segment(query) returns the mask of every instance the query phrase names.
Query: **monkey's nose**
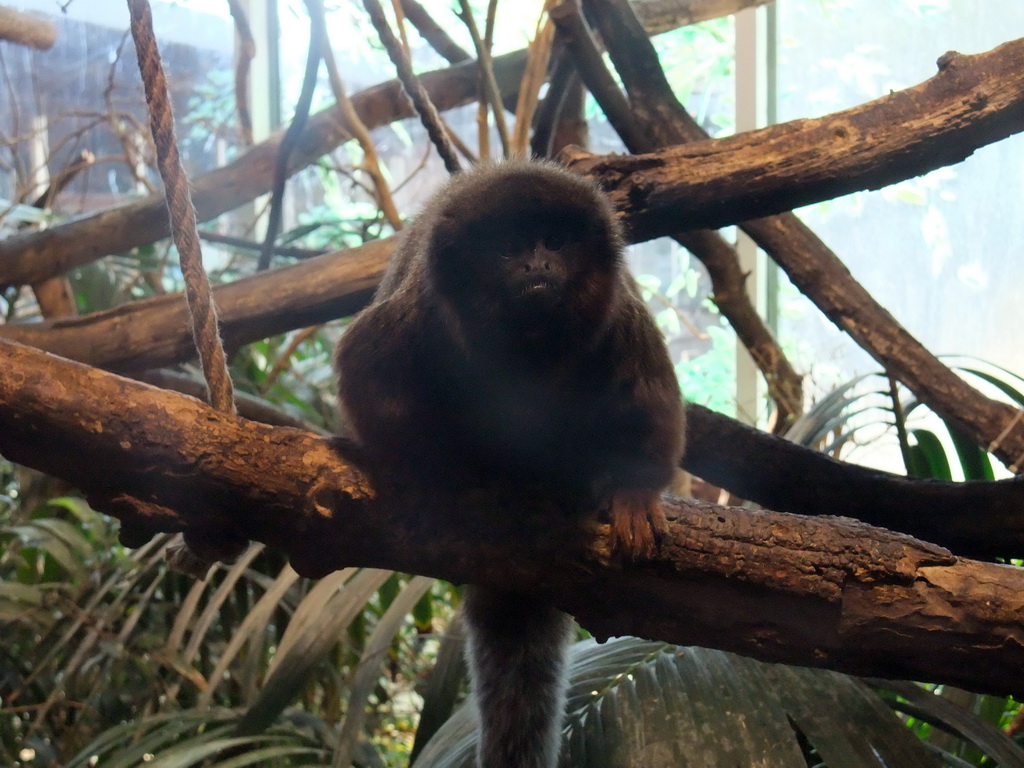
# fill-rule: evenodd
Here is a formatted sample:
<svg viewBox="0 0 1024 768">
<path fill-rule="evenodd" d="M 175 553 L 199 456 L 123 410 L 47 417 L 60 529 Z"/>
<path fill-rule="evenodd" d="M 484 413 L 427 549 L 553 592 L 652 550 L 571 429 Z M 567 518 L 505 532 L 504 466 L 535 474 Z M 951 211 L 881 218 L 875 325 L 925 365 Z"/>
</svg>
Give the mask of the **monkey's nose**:
<svg viewBox="0 0 1024 768">
<path fill-rule="evenodd" d="M 548 272 L 552 270 L 550 258 L 547 253 L 543 252 L 533 251 L 525 260 L 522 268 L 524 272 Z"/>
</svg>

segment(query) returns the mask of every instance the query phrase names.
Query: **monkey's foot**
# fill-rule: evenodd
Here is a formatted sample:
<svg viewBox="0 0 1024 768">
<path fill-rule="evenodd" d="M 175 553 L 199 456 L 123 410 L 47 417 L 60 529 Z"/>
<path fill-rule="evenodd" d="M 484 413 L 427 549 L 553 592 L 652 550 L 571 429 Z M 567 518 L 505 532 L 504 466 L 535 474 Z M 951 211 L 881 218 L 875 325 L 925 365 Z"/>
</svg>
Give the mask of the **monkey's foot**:
<svg viewBox="0 0 1024 768">
<path fill-rule="evenodd" d="M 667 530 L 667 522 L 660 504 L 660 494 L 646 490 L 618 491 L 612 499 L 611 512 L 611 541 L 613 549 L 624 556 L 638 559 L 652 555 L 661 536 Z"/>
</svg>

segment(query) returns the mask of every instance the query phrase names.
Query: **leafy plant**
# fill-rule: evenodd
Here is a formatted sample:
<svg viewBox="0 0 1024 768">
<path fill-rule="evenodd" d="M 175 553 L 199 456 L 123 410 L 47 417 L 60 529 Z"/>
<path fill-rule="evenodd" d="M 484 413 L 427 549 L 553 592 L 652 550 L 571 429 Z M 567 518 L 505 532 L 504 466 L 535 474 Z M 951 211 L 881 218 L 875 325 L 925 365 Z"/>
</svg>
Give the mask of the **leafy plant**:
<svg viewBox="0 0 1024 768">
<path fill-rule="evenodd" d="M 586 639 L 573 647 L 566 723 L 561 766 L 615 768 L 697 766 L 701 768 L 752 766 L 855 768 L 859 766 L 937 766 L 951 763 L 950 753 L 919 740 L 890 707 L 861 681 L 833 672 L 762 663 L 720 651 L 680 647 L 632 638 L 617 638 L 602 644 Z M 955 727 L 978 753 L 999 756 L 1000 765 L 1012 765 L 1024 759 L 1024 752 L 1003 734 L 964 710 L 942 709 L 939 698 L 918 687 L 900 684 L 885 694 L 898 710 L 913 699 L 916 713 L 944 727 Z M 468 701 L 432 738 L 415 763 L 416 768 L 472 768 L 475 747 L 475 711 Z"/>
</svg>

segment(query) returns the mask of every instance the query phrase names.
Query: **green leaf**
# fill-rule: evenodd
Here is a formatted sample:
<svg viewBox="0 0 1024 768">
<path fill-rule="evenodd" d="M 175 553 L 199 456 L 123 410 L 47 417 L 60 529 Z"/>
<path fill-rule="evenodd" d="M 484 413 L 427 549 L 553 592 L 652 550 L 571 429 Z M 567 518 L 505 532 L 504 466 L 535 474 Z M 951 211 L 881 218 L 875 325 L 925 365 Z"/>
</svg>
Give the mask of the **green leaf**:
<svg viewBox="0 0 1024 768">
<path fill-rule="evenodd" d="M 923 460 L 924 474 L 915 475 L 921 477 L 926 477 L 948 481 L 952 480 L 951 470 L 945 450 L 937 436 L 931 430 L 916 429 L 910 431 L 917 441 L 916 452 Z M 916 469 L 922 469 L 919 465 Z"/>
<path fill-rule="evenodd" d="M 377 683 L 382 664 L 399 628 L 419 600 L 430 588 L 434 579 L 418 576 L 412 579 L 391 602 L 387 610 L 378 623 L 364 649 L 351 688 L 346 716 L 343 723 L 333 764 L 334 768 L 346 768 L 352 763 L 357 740 L 360 736 L 367 716 L 367 702 Z"/>
<path fill-rule="evenodd" d="M 355 574 L 341 590 L 332 580 L 333 574 L 320 581 L 296 611 L 277 652 L 272 669 L 258 697 L 239 722 L 238 733 L 242 735 L 257 733 L 268 727 L 294 698 L 332 646 L 339 641 L 342 630 L 361 613 L 367 601 L 391 577 L 391 572 L 367 569 Z"/>
<path fill-rule="evenodd" d="M 947 427 L 966 480 L 995 480 L 993 468 L 987 452 L 980 447 L 963 433 L 947 423 Z"/>
<path fill-rule="evenodd" d="M 917 718 L 941 726 L 962 738 L 981 751 L 1002 768 L 1024 768 L 1024 750 L 997 727 L 963 708 L 914 683 L 874 679 L 868 681 L 890 699 L 890 705 L 897 710 L 905 711 Z M 899 699 L 891 698 L 894 693 Z"/>
<path fill-rule="evenodd" d="M 804 747 L 812 749 L 828 768 L 878 768 L 879 764 L 907 768 L 938 768 L 940 761 L 878 697 L 857 680 L 832 672 L 767 664 L 723 652 L 699 648 L 684 648 L 632 638 L 616 638 L 600 645 L 590 639 L 576 644 L 572 651 L 565 731 L 560 765 L 576 768 L 733 768 L 740 766 L 783 768 L 807 764 Z M 464 705 L 425 747 L 415 768 L 472 768 L 474 757 L 475 712 L 472 704 Z"/>
</svg>

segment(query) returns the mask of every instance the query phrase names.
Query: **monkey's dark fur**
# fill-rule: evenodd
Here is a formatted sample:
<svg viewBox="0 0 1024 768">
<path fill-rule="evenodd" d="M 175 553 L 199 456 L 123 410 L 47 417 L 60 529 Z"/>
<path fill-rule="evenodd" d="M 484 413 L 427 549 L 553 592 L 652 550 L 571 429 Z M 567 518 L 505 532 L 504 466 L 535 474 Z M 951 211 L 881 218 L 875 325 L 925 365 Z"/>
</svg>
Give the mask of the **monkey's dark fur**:
<svg viewBox="0 0 1024 768">
<path fill-rule="evenodd" d="M 665 344 L 623 264 L 621 234 L 607 201 L 592 183 L 555 165 L 517 162 L 486 166 L 453 178 L 403 234 L 372 305 L 345 331 L 336 354 L 342 407 L 375 482 L 417 483 L 429 487 L 539 487 L 581 509 L 610 508 L 613 545 L 627 557 L 650 551 L 663 520 L 658 500 L 680 460 L 683 447 L 683 404 Z M 482 728 L 478 762 L 484 768 L 552 768 L 557 761 L 564 704 L 565 666 L 572 619 L 529 595 L 470 587 L 465 605 L 470 637 L 469 657 Z"/>
</svg>

